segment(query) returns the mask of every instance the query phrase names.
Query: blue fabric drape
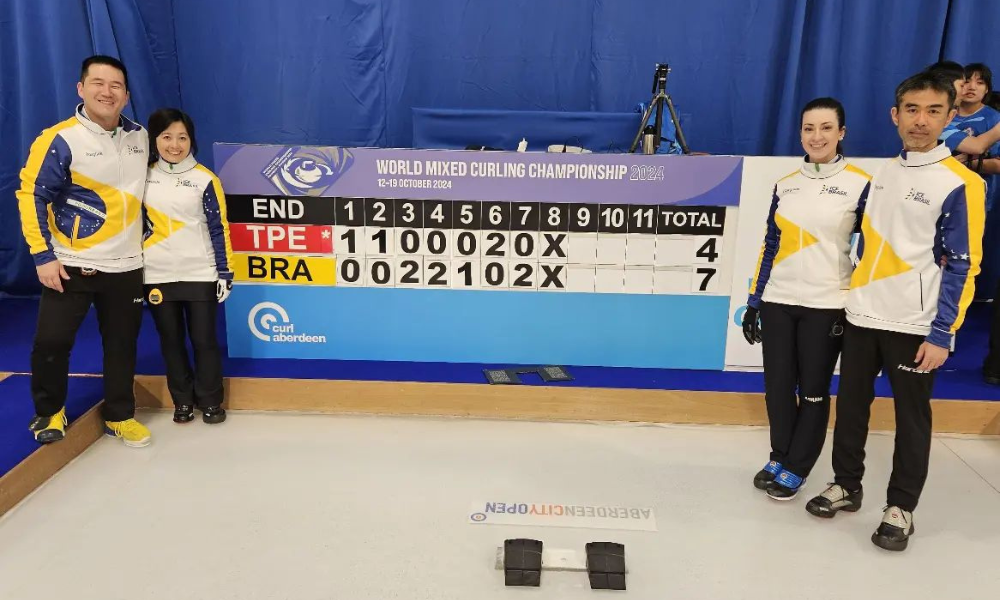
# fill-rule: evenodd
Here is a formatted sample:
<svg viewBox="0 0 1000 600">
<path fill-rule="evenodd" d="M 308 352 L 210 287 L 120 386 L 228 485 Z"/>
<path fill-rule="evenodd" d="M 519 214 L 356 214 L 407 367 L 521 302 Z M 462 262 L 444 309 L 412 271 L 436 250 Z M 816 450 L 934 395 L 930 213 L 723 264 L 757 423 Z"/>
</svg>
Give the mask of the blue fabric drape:
<svg viewBox="0 0 1000 600">
<path fill-rule="evenodd" d="M 0 281 L 0 294 L 34 294 L 39 288 L 20 233 L 14 193 L 29 144 L 42 129 L 67 117 L 77 101 L 74 88 L 81 59 L 97 51 L 121 57 L 130 69 L 132 103 L 127 112 L 141 122 L 158 106 L 177 106 L 192 114 L 197 125 L 202 161 L 212 167 L 211 144 L 216 141 L 408 147 L 412 142 L 412 108 L 632 112 L 637 103 L 649 101 L 654 64 L 667 61 L 672 67 L 668 85 L 692 148 L 704 152 L 759 155 L 800 153 L 797 130 L 800 105 L 814 97 L 828 94 L 842 99 L 847 110 L 849 155 L 892 155 L 900 145 L 888 116 L 894 86 L 904 77 L 941 58 L 984 61 L 1000 68 L 1000 10 L 981 0 L 782 0 L 714 0 L 710 2 L 665 2 L 658 0 L 282 0 L 8 0 L 0 3 Z"/>
</svg>

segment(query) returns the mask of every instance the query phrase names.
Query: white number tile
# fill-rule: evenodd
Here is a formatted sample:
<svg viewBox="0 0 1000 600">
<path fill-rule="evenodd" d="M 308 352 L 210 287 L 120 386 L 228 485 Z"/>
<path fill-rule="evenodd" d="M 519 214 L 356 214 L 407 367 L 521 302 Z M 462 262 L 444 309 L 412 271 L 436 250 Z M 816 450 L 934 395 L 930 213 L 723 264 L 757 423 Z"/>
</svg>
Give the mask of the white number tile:
<svg viewBox="0 0 1000 600">
<path fill-rule="evenodd" d="M 690 267 L 681 267 L 679 268 L 658 268 L 654 269 L 654 284 L 653 288 L 655 294 L 684 295 L 690 294 L 692 284 L 692 280 Z"/>
<path fill-rule="evenodd" d="M 481 262 L 481 289 L 495 289 L 495 290 L 508 289 L 508 279 L 510 276 L 510 266 L 507 260 L 503 259 L 483 259 Z"/>
<path fill-rule="evenodd" d="M 626 267 L 624 275 L 624 292 L 631 294 L 652 294 L 654 286 L 654 271 L 650 265 L 645 267 Z"/>
<path fill-rule="evenodd" d="M 598 234 L 597 247 L 597 265 L 616 265 L 620 266 L 625 264 L 626 242 L 626 236 L 621 234 Z"/>
<path fill-rule="evenodd" d="M 507 259 L 510 255 L 510 232 L 484 230 L 481 237 L 480 256 L 484 262 L 488 260 L 502 260 Z"/>
<path fill-rule="evenodd" d="M 537 282 L 538 290 L 544 292 L 550 291 L 555 292 L 563 292 L 568 290 L 568 266 L 565 264 L 547 263 L 538 263 Z M 592 275 L 590 280 L 593 281 Z"/>
<path fill-rule="evenodd" d="M 482 282 L 481 262 L 478 260 L 456 260 L 451 262 L 449 275 L 451 288 L 456 289 L 482 289 Z"/>
<path fill-rule="evenodd" d="M 457 260 L 470 260 L 477 259 L 481 256 L 483 241 L 483 232 L 475 230 L 453 230 L 449 246 L 450 256 Z M 470 251 L 469 254 L 462 254 L 459 249 Z"/>
<path fill-rule="evenodd" d="M 665 236 L 657 236 L 656 243 L 654 265 L 660 267 L 690 265 L 696 249 L 692 238 Z"/>
<path fill-rule="evenodd" d="M 512 260 L 533 259 L 537 259 L 539 252 L 540 237 L 538 233 L 519 231 L 510 233 L 511 256 Z"/>
<path fill-rule="evenodd" d="M 418 256 L 424 254 L 426 241 L 425 231 L 420 228 L 402 228 L 398 227 L 394 228 L 395 234 L 395 255 L 401 255 Z M 416 232 L 416 237 L 412 232 Z"/>
<path fill-rule="evenodd" d="M 517 291 L 533 291 L 537 290 L 539 283 L 539 267 L 538 263 L 512 260 L 509 264 L 510 271 L 507 278 L 509 289 Z"/>
<path fill-rule="evenodd" d="M 626 251 L 624 264 L 629 265 L 646 265 L 651 266 L 654 264 L 656 241 L 655 235 L 637 234 L 628 234 L 626 237 Z"/>
<path fill-rule="evenodd" d="M 596 269 L 595 287 L 595 291 L 601 293 L 624 293 L 624 277 L 625 271 L 623 266 L 617 265 L 598 265 Z"/>
<path fill-rule="evenodd" d="M 567 264 L 567 291 L 576 292 L 594 292 L 596 281 L 596 265 Z"/>
<path fill-rule="evenodd" d="M 345 287 L 360 287 L 365 285 L 365 280 L 366 260 L 364 256 L 352 256 L 346 255 L 335 258 L 336 276 L 335 285 Z M 356 273 L 357 277 L 353 282 L 344 279 L 344 268 L 351 269 L 350 274 L 353 275 Z M 346 266 L 344 265 L 349 262 L 353 263 L 356 267 Z"/>
<path fill-rule="evenodd" d="M 363 234 L 363 240 L 364 244 L 363 253 L 368 256 L 394 256 L 395 236 L 392 228 L 365 227 L 363 228 L 358 228 L 357 234 Z M 376 236 L 380 238 L 384 236 L 385 240 L 384 248 L 381 241 Z"/>
<path fill-rule="evenodd" d="M 570 248 L 569 238 L 570 234 L 563 232 L 542 232 L 538 237 L 538 258 L 540 262 L 553 263 L 567 263 L 569 258 Z M 592 255 L 596 258 L 596 243 Z"/>
<path fill-rule="evenodd" d="M 450 257 L 453 240 L 451 230 L 425 229 L 424 232 L 420 254 L 431 257 Z M 434 250 L 442 250 L 438 253 L 432 252 L 432 241 Z"/>
<path fill-rule="evenodd" d="M 423 279 L 423 260 L 421 256 L 396 256 L 394 265 L 395 287 L 421 287 Z"/>
<path fill-rule="evenodd" d="M 597 254 L 597 247 L 598 237 L 596 233 L 568 233 L 568 255 L 567 262 L 573 264 L 596 264 Z"/>
<path fill-rule="evenodd" d="M 395 287 L 395 270 L 392 258 L 384 259 L 376 259 L 365 260 L 364 287 Z"/>
</svg>

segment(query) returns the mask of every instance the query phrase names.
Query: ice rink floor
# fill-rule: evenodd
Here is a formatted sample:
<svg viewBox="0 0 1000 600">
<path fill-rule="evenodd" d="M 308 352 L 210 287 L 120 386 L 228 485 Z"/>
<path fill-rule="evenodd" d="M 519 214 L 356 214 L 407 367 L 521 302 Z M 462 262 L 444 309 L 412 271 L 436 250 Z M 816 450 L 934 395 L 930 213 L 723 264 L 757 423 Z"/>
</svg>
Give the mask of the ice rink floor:
<svg viewBox="0 0 1000 600">
<path fill-rule="evenodd" d="M 153 444 L 133 450 L 110 438 L 103 438 L 0 521 L 0 598 L 14 600 L 73 598 L 77 600 L 333 600 L 392 599 L 474 600 L 507 598 L 584 599 L 612 594 L 652 600 L 681 599 L 977 599 L 995 597 L 1000 587 L 1000 439 L 935 437 L 930 477 L 915 518 L 916 532 L 907 551 L 897 554 L 878 549 L 868 540 L 880 519 L 891 460 L 892 436 L 870 435 L 865 504 L 860 512 L 820 521 L 804 511 L 805 502 L 831 479 L 829 441 L 805 491 L 792 502 L 777 503 L 752 487 L 751 478 L 767 459 L 767 430 L 760 428 L 553 423 L 417 418 L 355 417 L 277 413 L 233 413 L 222 426 L 172 424 L 169 412 L 142 413 L 154 434 Z M 626 592 L 591 591 L 585 572 L 543 572 L 540 589 L 503 587 L 503 573 L 493 568 L 497 546 L 512 536 L 541 539 L 547 548 L 582 551 L 589 540 L 625 543 L 628 573 Z M 647 507 L 655 509 L 657 532 L 470 523 L 470 507 L 475 501 Z"/>
</svg>

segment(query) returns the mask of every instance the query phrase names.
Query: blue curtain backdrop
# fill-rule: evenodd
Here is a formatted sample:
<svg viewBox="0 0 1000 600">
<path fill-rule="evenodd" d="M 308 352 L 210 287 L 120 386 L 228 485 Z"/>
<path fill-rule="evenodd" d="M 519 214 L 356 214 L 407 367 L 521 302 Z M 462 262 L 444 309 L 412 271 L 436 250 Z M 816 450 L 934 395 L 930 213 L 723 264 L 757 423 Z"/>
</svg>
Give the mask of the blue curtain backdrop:
<svg viewBox="0 0 1000 600">
<path fill-rule="evenodd" d="M 1000 6 L 979 0 L 712 0 L 705 2 L 653 0 L 211 0 L 3 0 L 0 9 L 0 294 L 33 294 L 39 287 L 21 235 L 14 193 L 30 143 L 42 129 L 67 117 L 77 102 L 75 84 L 81 59 L 98 52 L 120 56 L 130 69 L 132 101 L 128 113 L 142 122 L 157 106 L 180 106 L 197 122 L 202 161 L 212 167 L 211 144 L 215 141 L 293 143 L 407 147 L 412 141 L 412 107 L 624 112 L 649 98 L 654 63 L 667 62 L 673 67 L 668 84 L 692 147 L 704 152 L 755 155 L 798 155 L 797 122 L 799 107 L 813 96 L 834 95 L 846 104 L 849 154 L 884 157 L 896 152 L 899 143 L 888 116 L 894 86 L 904 77 L 941 58 L 987 62 L 1000 70 Z"/>
</svg>

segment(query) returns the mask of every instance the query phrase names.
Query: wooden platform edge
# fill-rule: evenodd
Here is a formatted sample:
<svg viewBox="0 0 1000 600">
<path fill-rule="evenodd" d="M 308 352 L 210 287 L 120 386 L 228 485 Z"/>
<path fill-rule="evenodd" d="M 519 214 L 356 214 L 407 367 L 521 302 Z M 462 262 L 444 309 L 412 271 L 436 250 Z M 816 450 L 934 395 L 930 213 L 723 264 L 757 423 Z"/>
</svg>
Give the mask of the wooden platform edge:
<svg viewBox="0 0 1000 600">
<path fill-rule="evenodd" d="M 103 403 L 99 403 L 67 427 L 65 438 L 59 442 L 42 446 L 0 478 L 0 518 L 99 439 L 103 432 L 104 423 L 100 411 Z"/>
<path fill-rule="evenodd" d="M 317 412 L 322 413 L 461 417 L 565 421 L 597 421 L 759 426 L 768 424 L 762 394 L 664 390 L 652 390 L 543 386 L 502 386 L 479 384 L 246 378 L 228 378 L 226 382 L 226 408 L 235 410 Z M 933 400 L 934 433 L 1000 435 L 1000 402 L 953 400 Z M 136 380 L 137 405 L 146 408 L 172 408 L 164 376 L 138 376 Z M 871 430 L 892 431 L 895 427 L 892 399 L 877 398 L 872 408 Z"/>
</svg>

